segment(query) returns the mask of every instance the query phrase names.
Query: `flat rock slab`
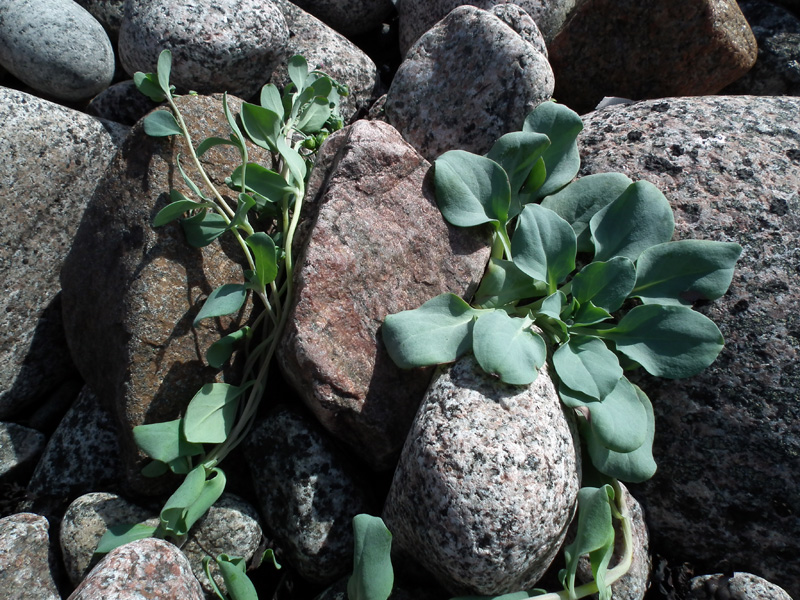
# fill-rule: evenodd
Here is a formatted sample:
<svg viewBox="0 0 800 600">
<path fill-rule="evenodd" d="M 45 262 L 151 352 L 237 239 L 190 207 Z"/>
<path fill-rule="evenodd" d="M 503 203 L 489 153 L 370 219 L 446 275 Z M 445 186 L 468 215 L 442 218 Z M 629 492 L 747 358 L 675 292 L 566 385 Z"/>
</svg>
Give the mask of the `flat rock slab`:
<svg viewBox="0 0 800 600">
<path fill-rule="evenodd" d="M 468 298 L 475 291 L 489 257 L 489 231 L 457 229 L 446 224 L 434 201 L 432 182 L 427 176 L 431 166 L 390 126 L 382 122 L 360 121 L 330 137 L 320 152 L 308 192 L 310 204 L 304 232 L 299 237 L 307 240 L 297 263 L 295 301 L 279 355 L 283 371 L 321 423 L 336 436 L 350 445 L 375 468 L 386 469 L 394 464 L 431 375 L 431 369 L 403 371 L 392 362 L 381 341 L 379 329 L 386 315 L 417 307 L 440 293 L 452 292 Z"/>
<path fill-rule="evenodd" d="M 800 267 L 800 98 L 712 97 L 669 99 L 608 108 L 586 116 L 579 142 L 583 163 L 581 175 L 619 170 L 634 180 L 645 179 L 656 185 L 672 203 L 676 224 L 675 239 L 691 238 L 738 242 L 744 249 L 726 296 L 698 309 L 719 325 L 727 344 L 713 366 L 691 379 L 672 381 L 648 378 L 638 382 L 652 400 L 656 416 L 655 456 L 659 470 L 648 484 L 630 487 L 646 509 L 653 550 L 676 564 L 687 561 L 708 572 L 745 568 L 758 572 L 800 598 L 800 527 L 795 500 L 800 496 L 800 406 L 797 401 L 800 384 L 800 297 L 796 284 Z"/>
<path fill-rule="evenodd" d="M 756 41 L 735 0 L 586 0 L 574 13 L 571 19 L 549 47 L 550 60 L 556 79 L 555 97 L 581 114 L 590 111 L 607 95 L 635 99 L 713 94 L 746 73 L 755 63 L 757 54 Z"/>
<path fill-rule="evenodd" d="M 429 570 L 452 595 L 495 595 L 529 589 L 539 580 L 561 548 L 574 513 L 580 478 L 580 454 L 575 423 L 567 414 L 545 367 L 531 386 L 510 386 L 483 372 L 470 355 L 445 368 L 433 381 L 421 405 L 403 450 L 384 509 L 383 519 L 393 535 L 393 546 Z"/>
</svg>

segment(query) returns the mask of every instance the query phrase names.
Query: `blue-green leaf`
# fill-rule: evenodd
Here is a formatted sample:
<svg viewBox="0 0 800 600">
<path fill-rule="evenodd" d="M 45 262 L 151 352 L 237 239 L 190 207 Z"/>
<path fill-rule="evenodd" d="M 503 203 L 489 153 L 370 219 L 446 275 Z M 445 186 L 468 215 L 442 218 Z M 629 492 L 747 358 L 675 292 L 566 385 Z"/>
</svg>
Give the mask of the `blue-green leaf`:
<svg viewBox="0 0 800 600">
<path fill-rule="evenodd" d="M 260 98 L 261 106 L 277 114 L 281 122 L 285 114 L 279 90 L 274 84 L 269 83 L 263 86 L 261 91 Z"/>
<path fill-rule="evenodd" d="M 169 463 L 181 457 L 194 456 L 203 453 L 202 446 L 188 442 L 182 434 L 181 429 L 181 418 L 172 421 L 140 425 L 133 428 L 134 439 L 141 450 L 154 459 L 165 463 Z"/>
<path fill-rule="evenodd" d="M 540 296 L 546 293 L 546 284 L 542 283 L 537 284 L 533 279 L 522 271 L 511 261 L 492 258 L 490 262 L 474 298 L 474 304 L 484 308 L 497 308 L 515 303 L 523 299 Z"/>
<path fill-rule="evenodd" d="M 243 103 L 240 110 L 240 116 L 245 130 L 249 138 L 257 145 L 263 148 L 273 151 L 277 151 L 278 141 L 282 139 L 281 133 L 282 123 L 281 117 L 276 113 L 264 107 L 248 103 Z"/>
<path fill-rule="evenodd" d="M 194 247 L 198 248 L 206 246 L 210 244 L 228 229 L 228 224 L 224 217 L 214 212 L 204 210 L 199 213 L 191 217 L 182 220 L 181 224 L 189 244 Z"/>
<path fill-rule="evenodd" d="M 529 204 L 521 211 L 511 245 L 514 264 L 535 280 L 546 282 L 551 292 L 555 292 L 555 286 L 562 281 L 575 269 L 576 247 L 576 240 L 573 230 L 567 222 L 552 211 L 537 204 Z"/>
<path fill-rule="evenodd" d="M 570 318 L 570 325 L 575 327 L 580 326 L 588 326 L 596 324 L 611 318 L 611 314 L 603 308 L 595 306 L 590 300 L 582 304 L 578 304 L 578 308 L 571 313 Z"/>
<path fill-rule="evenodd" d="M 136 72 L 133 76 L 133 81 L 139 92 L 143 94 L 153 101 L 153 102 L 160 103 L 165 101 L 166 97 L 157 80 L 155 74 L 150 73 Z"/>
<path fill-rule="evenodd" d="M 306 80 L 308 76 L 308 65 L 306 59 L 300 55 L 293 55 L 288 61 L 287 68 L 290 79 L 296 86 L 297 91 L 302 91 L 305 86 Z"/>
<path fill-rule="evenodd" d="M 172 57 L 172 52 L 168 49 L 164 49 L 159 55 L 157 63 L 157 71 L 158 81 L 162 91 L 166 94 L 170 94 L 170 87 L 169 80 L 171 71 Z"/>
<path fill-rule="evenodd" d="M 391 548 L 392 536 L 381 519 L 365 514 L 359 514 L 354 517 L 353 524 L 355 541 L 353 573 L 347 583 L 347 595 L 350 600 L 387 600 L 391 593 L 394 583 L 394 575 L 391 560 Z"/>
<path fill-rule="evenodd" d="M 227 145 L 239 147 L 237 143 L 230 139 L 212 136 L 205 139 L 197 146 L 196 151 L 197 156 L 200 157 L 211 148 L 223 145 Z"/>
<path fill-rule="evenodd" d="M 249 336 L 251 329 L 245 326 L 245 327 L 225 336 L 212 344 L 206 352 L 206 360 L 211 367 L 219 369 L 230 359 L 238 344 Z"/>
<path fill-rule="evenodd" d="M 560 320 L 564 309 L 567 305 L 567 297 L 562 291 L 558 291 L 543 299 L 540 307 L 538 313 L 548 316 L 554 319 Z"/>
<path fill-rule="evenodd" d="M 617 256 L 606 262 L 596 261 L 588 264 L 572 279 L 571 293 L 581 305 L 590 301 L 596 306 L 604 309 L 610 313 L 619 309 L 634 288 L 637 276 L 637 272 L 633 263 L 627 257 Z"/>
<path fill-rule="evenodd" d="M 511 317 L 504 311 L 498 310 L 480 315 L 474 325 L 473 332 L 473 352 L 482 369 L 488 373 L 498 375 L 503 382 L 514 385 L 528 385 L 537 378 L 539 369 L 544 365 L 547 357 L 547 347 L 541 336 L 531 330 L 532 321 L 523 318 Z"/>
<path fill-rule="evenodd" d="M 519 195 L 520 190 L 527 180 L 531 171 L 540 159 L 543 153 L 550 145 L 550 140 L 546 135 L 532 132 L 513 132 L 504 135 L 497 141 L 486 156 L 500 165 L 506 172 L 509 180 L 511 192 L 511 202 L 508 217 L 513 218 L 521 212 L 522 206 Z"/>
<path fill-rule="evenodd" d="M 571 388 L 598 400 L 602 400 L 614 390 L 623 374 L 623 371 L 615 354 L 599 339 L 580 335 L 575 335 L 570 338 L 569 342 L 560 346 L 553 354 L 552 358 L 554 367 L 561 382 Z"/>
<path fill-rule="evenodd" d="M 251 248 L 256 268 L 256 276 L 261 286 L 266 285 L 274 281 L 278 273 L 278 265 L 277 248 L 272 237 L 263 232 L 257 232 L 246 239 L 246 244 Z"/>
<path fill-rule="evenodd" d="M 185 536 L 197 520 L 204 515 L 207 511 L 221 495 L 224 490 L 226 478 L 220 469 L 215 468 L 207 472 L 203 465 L 199 465 L 188 473 L 183 482 L 165 503 L 160 515 L 161 525 L 166 532 L 176 536 Z"/>
<path fill-rule="evenodd" d="M 152 225 L 154 227 L 159 227 L 167 224 L 172 221 L 181 217 L 187 212 L 209 206 L 205 203 L 199 203 L 187 198 L 177 190 L 173 189 L 170 193 L 171 202 L 157 213 Z"/>
<path fill-rule="evenodd" d="M 119 547 L 131 542 L 155 536 L 154 535 L 159 527 L 142 523 L 138 524 L 126 524 L 113 525 L 109 527 L 100 539 L 94 553 L 99 555 L 107 553 Z"/>
<path fill-rule="evenodd" d="M 325 124 L 331 114 L 331 109 L 328 101 L 325 97 L 317 96 L 300 112 L 295 128 L 308 135 L 319 132 Z"/>
<path fill-rule="evenodd" d="M 145 133 L 150 136 L 155 137 L 165 137 L 173 135 L 183 135 L 183 132 L 171 112 L 167 110 L 156 110 L 146 116 L 143 123 Z"/>
<path fill-rule="evenodd" d="M 192 323 L 196 327 L 201 320 L 231 314 L 237 312 L 242 306 L 246 300 L 247 289 L 244 284 L 225 284 L 215 289 L 209 296 Z"/>
<path fill-rule="evenodd" d="M 304 180 L 307 170 L 306 164 L 304 160 L 297 151 L 290 147 L 281 136 L 277 141 L 277 150 L 287 165 L 291 174 L 300 185 Z"/>
<path fill-rule="evenodd" d="M 246 169 L 246 187 L 247 191 L 254 192 L 275 203 L 280 203 L 283 197 L 288 193 L 294 192 L 295 188 L 289 185 L 280 174 L 255 163 L 248 163 Z M 240 189 L 241 183 L 242 167 L 238 166 L 232 173 L 230 178 L 233 186 Z"/>
<path fill-rule="evenodd" d="M 231 600 L 258 600 L 257 592 L 252 582 L 246 574 L 246 563 L 244 559 L 240 557 L 230 557 L 224 554 L 220 554 L 216 559 L 216 561 L 221 573 Z"/>
<path fill-rule="evenodd" d="M 244 390 L 239 387 L 223 383 L 210 383 L 202 386 L 189 403 L 184 417 L 183 430 L 185 438 L 190 442 L 219 444 L 226 440 L 234 424 L 238 408 L 239 400 Z"/>
</svg>

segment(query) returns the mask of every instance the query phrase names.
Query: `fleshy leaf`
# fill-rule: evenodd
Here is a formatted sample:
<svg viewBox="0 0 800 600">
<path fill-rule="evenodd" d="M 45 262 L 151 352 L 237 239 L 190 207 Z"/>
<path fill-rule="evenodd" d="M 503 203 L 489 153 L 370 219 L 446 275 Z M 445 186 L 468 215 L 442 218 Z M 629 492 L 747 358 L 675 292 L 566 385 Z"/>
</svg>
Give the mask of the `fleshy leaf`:
<svg viewBox="0 0 800 600">
<path fill-rule="evenodd" d="M 155 110 L 146 116 L 143 124 L 145 133 L 150 136 L 155 137 L 165 137 L 173 135 L 184 135 L 172 113 L 167 110 Z"/>
<path fill-rule="evenodd" d="M 277 249 L 273 239 L 267 234 L 263 232 L 257 232 L 247 237 L 246 244 L 251 248 L 256 268 L 256 276 L 259 282 L 262 286 L 266 285 L 274 281 L 278 273 L 278 268 Z"/>
<path fill-rule="evenodd" d="M 278 142 L 282 138 L 281 134 L 282 122 L 281 118 L 274 112 L 264 107 L 248 103 L 243 103 L 240 110 L 240 116 L 245 130 L 248 136 L 256 145 L 269 150 L 276 151 Z"/>
<path fill-rule="evenodd" d="M 511 261 L 499 259 L 491 259 L 474 299 L 474 304 L 486 308 L 496 308 L 514 303 L 523 299 L 540 296 L 546 293 L 546 286 L 537 283 L 529 276 L 522 271 Z"/>
<path fill-rule="evenodd" d="M 504 311 L 498 310 L 480 315 L 474 325 L 473 332 L 473 352 L 482 369 L 488 373 L 498 375 L 504 383 L 516 385 L 528 385 L 537 378 L 539 369 L 544 365 L 547 357 L 547 347 L 541 336 L 530 330 L 532 322 L 528 319 L 511 317 Z"/>
<path fill-rule="evenodd" d="M 289 60 L 287 66 L 288 74 L 291 81 L 295 84 L 297 91 L 301 91 L 305 86 L 306 80 L 308 76 L 308 65 L 306 59 L 300 55 L 294 55 Z"/>
<path fill-rule="evenodd" d="M 136 72 L 133 76 L 133 81 L 139 92 L 143 94 L 153 101 L 158 103 L 165 102 L 166 96 L 159 84 L 155 75 L 150 73 Z"/>
<path fill-rule="evenodd" d="M 230 557 L 224 554 L 220 554 L 216 559 L 216 561 L 228 592 L 232 600 L 258 600 L 257 592 L 252 582 L 246 574 L 246 563 L 242 557 Z"/>
<path fill-rule="evenodd" d="M 392 537 L 381 518 L 363 514 L 354 516 L 353 527 L 355 540 L 353 573 L 347 583 L 347 597 L 351 600 L 387 600 L 391 593 L 394 583 L 394 575 L 390 557 Z"/>
<path fill-rule="evenodd" d="M 158 528 L 157 526 L 153 526 L 142 523 L 136 524 L 129 524 L 125 524 L 113 525 L 109 527 L 100 539 L 94 553 L 97 554 L 105 554 L 125 544 L 154 536 Z"/>
<path fill-rule="evenodd" d="M 200 455 L 203 451 L 202 446 L 188 442 L 182 434 L 181 429 L 181 418 L 171 421 L 140 425 L 133 428 L 134 439 L 141 450 L 154 459 L 165 463 L 169 463 L 181 457 Z"/>
<path fill-rule="evenodd" d="M 197 146 L 196 151 L 197 156 L 200 157 L 210 149 L 217 146 L 226 145 L 238 147 L 238 144 L 230 139 L 212 136 L 205 139 Z"/>
<path fill-rule="evenodd" d="M 250 327 L 243 327 L 243 328 L 225 336 L 212 344 L 206 352 L 206 360 L 211 367 L 219 369 L 229 360 L 236 348 L 237 344 L 248 336 L 250 332 Z"/>
<path fill-rule="evenodd" d="M 191 217 L 182 220 L 181 224 L 189 244 L 194 247 L 198 248 L 206 246 L 210 244 L 228 229 L 228 224 L 222 215 L 204 210 L 199 213 Z"/>
<path fill-rule="evenodd" d="M 261 91 L 260 98 L 261 106 L 277 114 L 281 122 L 285 114 L 279 90 L 274 84 L 269 83 L 263 86 Z"/>
<path fill-rule="evenodd" d="M 196 327 L 201 320 L 231 314 L 237 312 L 242 306 L 246 300 L 247 289 L 244 284 L 225 284 L 212 291 L 192 323 Z"/>
<path fill-rule="evenodd" d="M 571 291 L 576 300 L 582 304 L 590 301 L 596 306 L 604 309 L 610 313 L 614 312 L 620 308 L 633 289 L 637 278 L 637 272 L 632 261 L 622 256 L 617 256 L 606 262 L 600 261 L 589 263 L 580 272 L 576 274 L 572 281 Z"/>
<path fill-rule="evenodd" d="M 234 424 L 237 412 L 240 397 L 244 390 L 238 387 L 223 383 L 210 383 L 202 386 L 189 403 L 184 418 L 183 429 L 185 437 L 189 442 L 218 444 L 225 441 Z"/>
<path fill-rule="evenodd" d="M 320 96 L 316 96 L 301 112 L 297 121 L 296 128 L 306 134 L 318 133 L 332 113 L 327 98 Z"/>
<path fill-rule="evenodd" d="M 511 193 L 511 203 L 508 216 L 512 218 L 520 213 L 523 208 L 519 198 L 519 193 L 542 154 L 550 145 L 550 140 L 546 135 L 533 132 L 519 132 L 507 133 L 497 140 L 486 156 L 500 165 L 506 172 L 509 180 Z"/>
<path fill-rule="evenodd" d="M 575 269 L 576 247 L 576 239 L 571 226 L 554 212 L 537 204 L 528 204 L 523 210 L 519 217 L 511 245 L 514 264 L 534 279 L 547 283 L 551 292 L 555 291 L 555 286 L 566 278 Z"/>
<path fill-rule="evenodd" d="M 303 182 L 307 171 L 306 163 L 297 151 L 290 147 L 281 136 L 277 141 L 277 150 L 287 165 L 291 174 L 298 183 Z"/>
<path fill-rule="evenodd" d="M 173 189 L 170 193 L 171 202 L 158 212 L 152 223 L 152 227 L 159 227 L 167 224 L 172 221 L 182 217 L 187 212 L 208 206 L 207 204 L 196 202 L 187 198 L 177 190 Z"/>
<path fill-rule="evenodd" d="M 185 536 L 197 520 L 207 512 L 220 496 L 224 490 L 226 478 L 221 470 L 216 467 L 207 473 L 204 465 L 199 465 L 188 473 L 183 482 L 165 503 L 160 515 L 162 527 L 169 533 L 176 536 Z"/>
<path fill-rule="evenodd" d="M 170 92 L 170 87 L 169 80 L 171 71 L 172 57 L 172 52 L 168 49 L 164 49 L 159 55 L 157 63 L 157 73 L 159 85 L 164 93 L 167 94 Z"/>
<path fill-rule="evenodd" d="M 599 339 L 580 335 L 575 335 L 570 338 L 569 342 L 560 346 L 553 354 L 552 358 L 554 367 L 561 382 L 571 388 L 598 400 L 602 400 L 614 390 L 623 374 L 623 371 L 615 354 Z"/>
<path fill-rule="evenodd" d="M 284 195 L 293 191 L 296 189 L 289 185 L 280 174 L 255 163 L 248 163 L 246 169 L 246 190 L 257 193 L 266 198 L 271 202 L 280 203 Z M 241 189 L 241 181 L 242 169 L 240 165 L 232 173 L 230 178 L 233 185 L 237 188 Z"/>
</svg>

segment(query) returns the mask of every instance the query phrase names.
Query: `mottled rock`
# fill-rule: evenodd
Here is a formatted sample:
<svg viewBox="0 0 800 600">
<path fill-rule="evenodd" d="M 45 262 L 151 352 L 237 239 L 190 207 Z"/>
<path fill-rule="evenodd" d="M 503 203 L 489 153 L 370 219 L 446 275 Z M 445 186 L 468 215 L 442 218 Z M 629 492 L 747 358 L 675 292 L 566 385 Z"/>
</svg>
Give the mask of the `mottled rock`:
<svg viewBox="0 0 800 600">
<path fill-rule="evenodd" d="M 99 22 L 81 6 L 71 0 L 17 0 L 0 4 L 0 63 L 19 80 L 39 91 L 62 100 L 80 100 L 89 98 L 109 86 L 114 76 L 114 53 L 109 39 Z"/>
<path fill-rule="evenodd" d="M 43 449 L 46 441 L 44 434 L 34 429 L 13 423 L 0 423 L 0 478 L 14 470 L 28 465 L 39 456 Z"/>
<path fill-rule="evenodd" d="M 794 559 L 800 552 L 800 521 L 794 499 L 800 497 L 800 408 L 796 400 L 800 382 L 800 297 L 794 287 L 800 267 L 800 150 L 799 99 L 790 97 L 710 97 L 659 100 L 609 108 L 587 115 L 579 142 L 583 163 L 581 175 L 618 170 L 635 180 L 645 179 L 656 185 L 670 201 L 676 217 L 676 239 L 693 238 L 738 242 L 743 248 L 728 294 L 708 305 L 696 307 L 719 325 L 727 345 L 711 368 L 688 380 L 643 379 L 640 384 L 652 400 L 656 416 L 655 456 L 659 470 L 650 482 L 632 489 L 647 513 L 652 549 L 676 565 L 687 561 L 707 571 L 754 570 L 800 598 L 800 564 Z"/>
<path fill-rule="evenodd" d="M 343 98 L 339 109 L 346 124 L 361 111 L 366 110 L 373 98 L 379 83 L 377 67 L 365 53 L 351 42 L 318 19 L 287 0 L 276 0 L 276 4 L 281 8 L 287 23 L 289 33 L 286 52 L 287 56 L 298 54 L 304 56 L 312 69 L 318 69 L 349 88 L 349 96 Z M 270 81 L 281 87 L 290 82 L 285 64 L 281 64 L 271 75 Z"/>
<path fill-rule="evenodd" d="M 60 600 L 60 596 L 50 570 L 55 566 L 55 560 L 49 549 L 49 524 L 46 518 L 32 513 L 20 513 L 0 519 L 0 584 L 4 597 L 20 600 Z"/>
<path fill-rule="evenodd" d="M 148 522 L 154 526 L 158 524 L 158 518 L 151 511 L 136 505 L 115 494 L 103 492 L 92 492 L 79 497 L 70 504 L 65 513 L 60 526 L 60 546 L 67 576 L 73 585 L 77 586 L 101 559 L 93 554 L 101 538 L 109 528 L 118 525 Z"/>
<path fill-rule="evenodd" d="M 580 458 L 576 427 L 565 411 L 545 367 L 529 387 L 509 386 L 482 372 L 473 357 L 467 356 L 442 371 L 433 381 L 421 405 L 403 450 L 382 515 L 393 536 L 393 546 L 418 560 L 451 594 L 492 595 L 531 588 L 546 570 L 563 543 L 574 512 L 580 480 Z"/>
<path fill-rule="evenodd" d="M 261 88 L 272 70 L 282 59 L 288 32 L 282 12 L 271 0 L 191 0 L 180 2 L 172 0 L 128 0 L 125 5 L 125 14 L 119 34 L 119 54 L 122 65 L 131 77 L 136 71 L 155 72 L 159 53 L 166 48 L 174 54 L 170 82 L 182 90 L 193 90 L 203 94 L 227 92 L 247 99 Z"/>
<path fill-rule="evenodd" d="M 205 596 L 199 583 L 192 573 L 188 561 L 178 548 L 163 540 L 149 538 L 127 544 L 110 552 L 90 573 L 68 598 L 68 600 L 104 600 L 111 598 L 119 600 L 204 600 Z"/>
<path fill-rule="evenodd" d="M 3 225 L 0 235 L 0 401 L 0 418 L 5 418 L 44 398 L 75 370 L 65 344 L 61 314 L 58 278 L 62 263 L 78 227 L 79 217 L 127 130 L 123 126 L 102 121 L 15 90 L 0 87 L 0 124 L 3 134 L 0 138 L 0 219 Z"/>
<path fill-rule="evenodd" d="M 549 46 L 549 55 L 556 81 L 555 97 L 581 114 L 591 110 L 607 95 L 635 99 L 714 94 L 746 73 L 756 61 L 756 41 L 735 0 L 655 0 L 645 3 L 635 0 L 587 0 L 575 12 L 569 22 Z"/>
<path fill-rule="evenodd" d="M 732 95 L 800 95 L 800 19 L 789 11 L 764 0 L 748 0 L 738 3 L 752 30 L 758 45 L 758 58 L 753 68 L 744 76 L 722 90 L 721 94 Z"/>
<path fill-rule="evenodd" d="M 131 126 L 152 110 L 158 105 L 139 91 L 132 80 L 127 80 L 112 85 L 91 100 L 86 109 L 87 113 L 101 118 Z"/>
<path fill-rule="evenodd" d="M 490 9 L 490 12 L 496 16 L 530 44 L 546 58 L 548 54 L 545 38 L 534 20 L 523 8 L 516 4 L 497 4 Z"/>
<path fill-rule="evenodd" d="M 33 493 L 39 495 L 75 495 L 102 488 L 118 482 L 122 465 L 119 458 L 118 428 L 107 407 L 102 404 L 88 387 L 84 387 L 79 397 L 64 417 L 51 437 L 27 488 Z"/>
<path fill-rule="evenodd" d="M 331 439 L 313 420 L 286 408 L 278 408 L 254 428 L 247 441 L 246 455 L 262 514 L 270 531 L 286 553 L 288 561 L 301 576 L 319 584 L 329 584 L 352 569 L 353 543 L 352 518 L 361 513 L 374 514 L 375 509 L 367 495 L 365 482 L 360 478 L 352 461 L 338 450 Z"/>
<path fill-rule="evenodd" d="M 553 74 L 546 57 L 494 14 L 469 6 L 463 6 L 454 10 L 415 43 L 397 72 L 387 95 L 386 112 L 390 123 L 400 131 L 405 139 L 430 161 L 445 151 L 457 148 L 481 154 L 487 151 L 498 137 L 506 132 L 520 129 L 525 116 L 540 103 L 550 98 L 554 86 Z"/>
<path fill-rule="evenodd" d="M 309 12 L 343 35 L 354 35 L 369 32 L 379 27 L 383 21 L 393 11 L 393 0 L 295 0 L 294 4 Z"/>
<path fill-rule="evenodd" d="M 387 314 L 415 308 L 440 293 L 451 292 L 468 297 L 474 292 L 488 259 L 488 231 L 456 229 L 446 224 L 435 204 L 432 180 L 425 177 L 431 166 L 410 147 L 391 126 L 379 121 L 359 121 L 331 136 L 320 151 L 307 196 L 310 204 L 305 228 L 300 237 L 307 240 L 297 260 L 295 301 L 279 355 L 284 373 L 322 424 L 336 436 L 350 445 L 376 469 L 392 468 L 431 375 L 430 368 L 403 372 L 391 360 L 382 344 L 379 329 Z"/>
<path fill-rule="evenodd" d="M 698 600 L 714 600 L 720 598 L 734 598 L 738 600 L 791 600 L 789 594 L 781 588 L 760 577 L 747 573 L 737 572 L 732 575 L 716 574 L 696 577 L 691 580 L 691 598 Z"/>
<path fill-rule="evenodd" d="M 79 4 L 85 8 L 104 28 L 113 44 L 116 44 L 118 38 L 122 20 L 124 16 L 124 8 L 125 0 L 74 0 Z"/>
<path fill-rule="evenodd" d="M 159 493 L 157 481 L 139 476 L 142 465 L 131 431 L 135 425 L 176 419 L 202 385 L 226 377 L 237 383 L 230 367 L 221 373 L 205 364 L 204 352 L 215 341 L 234 330 L 247 316 L 249 302 L 238 315 L 204 320 L 193 328 L 192 322 L 208 294 L 222 284 L 242 281 L 240 249 L 227 235 L 200 250 L 188 245 L 179 222 L 155 229 L 151 225 L 154 216 L 167 203 L 171 187 L 192 196 L 175 165 L 176 154 L 182 153 L 184 169 L 196 182 L 201 180 L 188 159 L 183 138 L 148 138 L 141 124 L 136 125 L 116 156 L 87 209 L 62 272 L 65 324 L 70 349 L 84 380 L 113 413 L 121 426 L 119 436 L 128 483 L 147 494 Z M 230 134 L 219 97 L 185 96 L 177 99 L 193 138 L 197 142 L 212 135 L 226 137 Z M 228 147 L 210 149 L 201 159 L 205 169 L 224 197 L 232 196 L 222 182 L 239 162 L 238 153 Z M 251 146 L 250 160 L 270 166 L 268 154 Z M 232 112 L 238 113 L 239 101 L 229 97 Z"/>
<path fill-rule="evenodd" d="M 531 16 L 547 41 L 551 41 L 560 30 L 577 4 L 585 0 L 417 0 L 403 0 L 397 4 L 400 27 L 400 50 L 405 54 L 414 43 L 418 39 L 438 21 L 443 18 L 451 11 L 461 5 L 470 5 L 486 10 L 507 4 L 517 5 Z"/>
</svg>

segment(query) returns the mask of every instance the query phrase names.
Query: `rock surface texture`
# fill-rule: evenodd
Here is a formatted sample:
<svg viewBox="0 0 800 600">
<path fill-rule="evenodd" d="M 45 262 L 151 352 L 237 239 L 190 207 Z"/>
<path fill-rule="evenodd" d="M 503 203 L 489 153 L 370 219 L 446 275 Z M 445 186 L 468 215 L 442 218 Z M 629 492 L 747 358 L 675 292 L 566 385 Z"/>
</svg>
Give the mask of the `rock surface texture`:
<svg viewBox="0 0 800 600">
<path fill-rule="evenodd" d="M 382 515 L 393 536 L 393 545 L 432 573 L 452 595 L 494 595 L 531 588 L 547 569 L 563 543 L 573 513 L 580 481 L 580 459 L 575 424 L 567 415 L 545 368 L 530 387 L 509 386 L 484 373 L 470 355 L 437 374 L 422 403 L 402 453 Z"/>
<path fill-rule="evenodd" d="M 734 598 L 738 600 L 791 600 L 790 596 L 781 588 L 757 576 L 747 573 L 737 572 L 732 575 L 717 574 L 694 577 L 691 582 L 691 588 L 692 598 L 696 600 L 713 600 L 721 597 Z"/>
<path fill-rule="evenodd" d="M 360 121 L 330 137 L 318 156 L 317 169 L 309 184 L 307 228 L 299 237 L 307 239 L 297 262 L 295 302 L 279 355 L 284 372 L 323 426 L 357 450 L 374 468 L 385 469 L 393 466 L 430 377 L 431 369 L 402 371 L 391 361 L 380 339 L 379 329 L 386 315 L 416 307 L 440 293 L 451 292 L 468 297 L 474 292 L 489 256 L 487 232 L 459 230 L 447 226 L 434 202 L 432 183 L 426 176 L 431 166 L 409 146 L 391 126 L 381 122 Z"/>
<path fill-rule="evenodd" d="M 796 400 L 800 382 L 800 297 L 794 289 L 800 267 L 800 127 L 797 120 L 800 98 L 711 97 L 699 99 L 673 98 L 605 109 L 588 115 L 579 142 L 583 162 L 582 175 L 615 170 L 654 183 L 672 203 L 676 224 L 675 239 L 694 238 L 737 242 L 744 248 L 727 295 L 700 309 L 720 327 L 727 345 L 711 368 L 690 379 L 673 381 L 650 379 L 639 383 L 653 401 L 657 424 L 654 451 L 659 470 L 651 481 L 634 489 L 647 514 L 654 551 L 677 563 L 688 561 L 708 571 L 748 568 L 799 597 L 800 567 L 794 558 L 800 551 L 800 521 L 795 500 L 799 497 L 800 414 Z"/>
<path fill-rule="evenodd" d="M 51 394 L 74 369 L 64 339 L 58 281 L 60 269 L 78 226 L 78 220 L 102 175 L 127 131 L 126 127 L 102 121 L 16 90 L 0 88 L 0 210 L 3 226 L 0 235 L 0 406 L 0 420 Z"/>
<path fill-rule="evenodd" d="M 45 443 L 45 435 L 39 431 L 14 423 L 0 423 L 0 478 L 15 469 L 27 466 L 41 454 Z"/>
<path fill-rule="evenodd" d="M 61 600 L 53 576 L 55 566 L 55 557 L 50 555 L 48 534 L 49 526 L 47 519 L 40 515 L 29 513 L 20 513 L 0 519 L 0 588 L 5 596 L 17 600 Z"/>
<path fill-rule="evenodd" d="M 400 131 L 405 139 L 430 161 L 445 151 L 457 148 L 481 154 L 487 151 L 498 137 L 506 132 L 520 129 L 525 116 L 540 103 L 551 98 L 554 84 L 553 74 L 545 55 L 495 15 L 471 6 L 461 6 L 451 12 L 416 42 L 401 65 L 393 80 L 387 96 L 386 111 L 389 122 Z"/>
<path fill-rule="evenodd" d="M 590 111 L 607 95 L 635 99 L 713 94 L 746 73 L 755 63 L 757 55 L 756 41 L 735 0 L 654 0 L 644 3 L 637 0 L 586 0 L 549 47 L 550 59 L 556 80 L 555 97 L 581 114 Z"/>
</svg>

